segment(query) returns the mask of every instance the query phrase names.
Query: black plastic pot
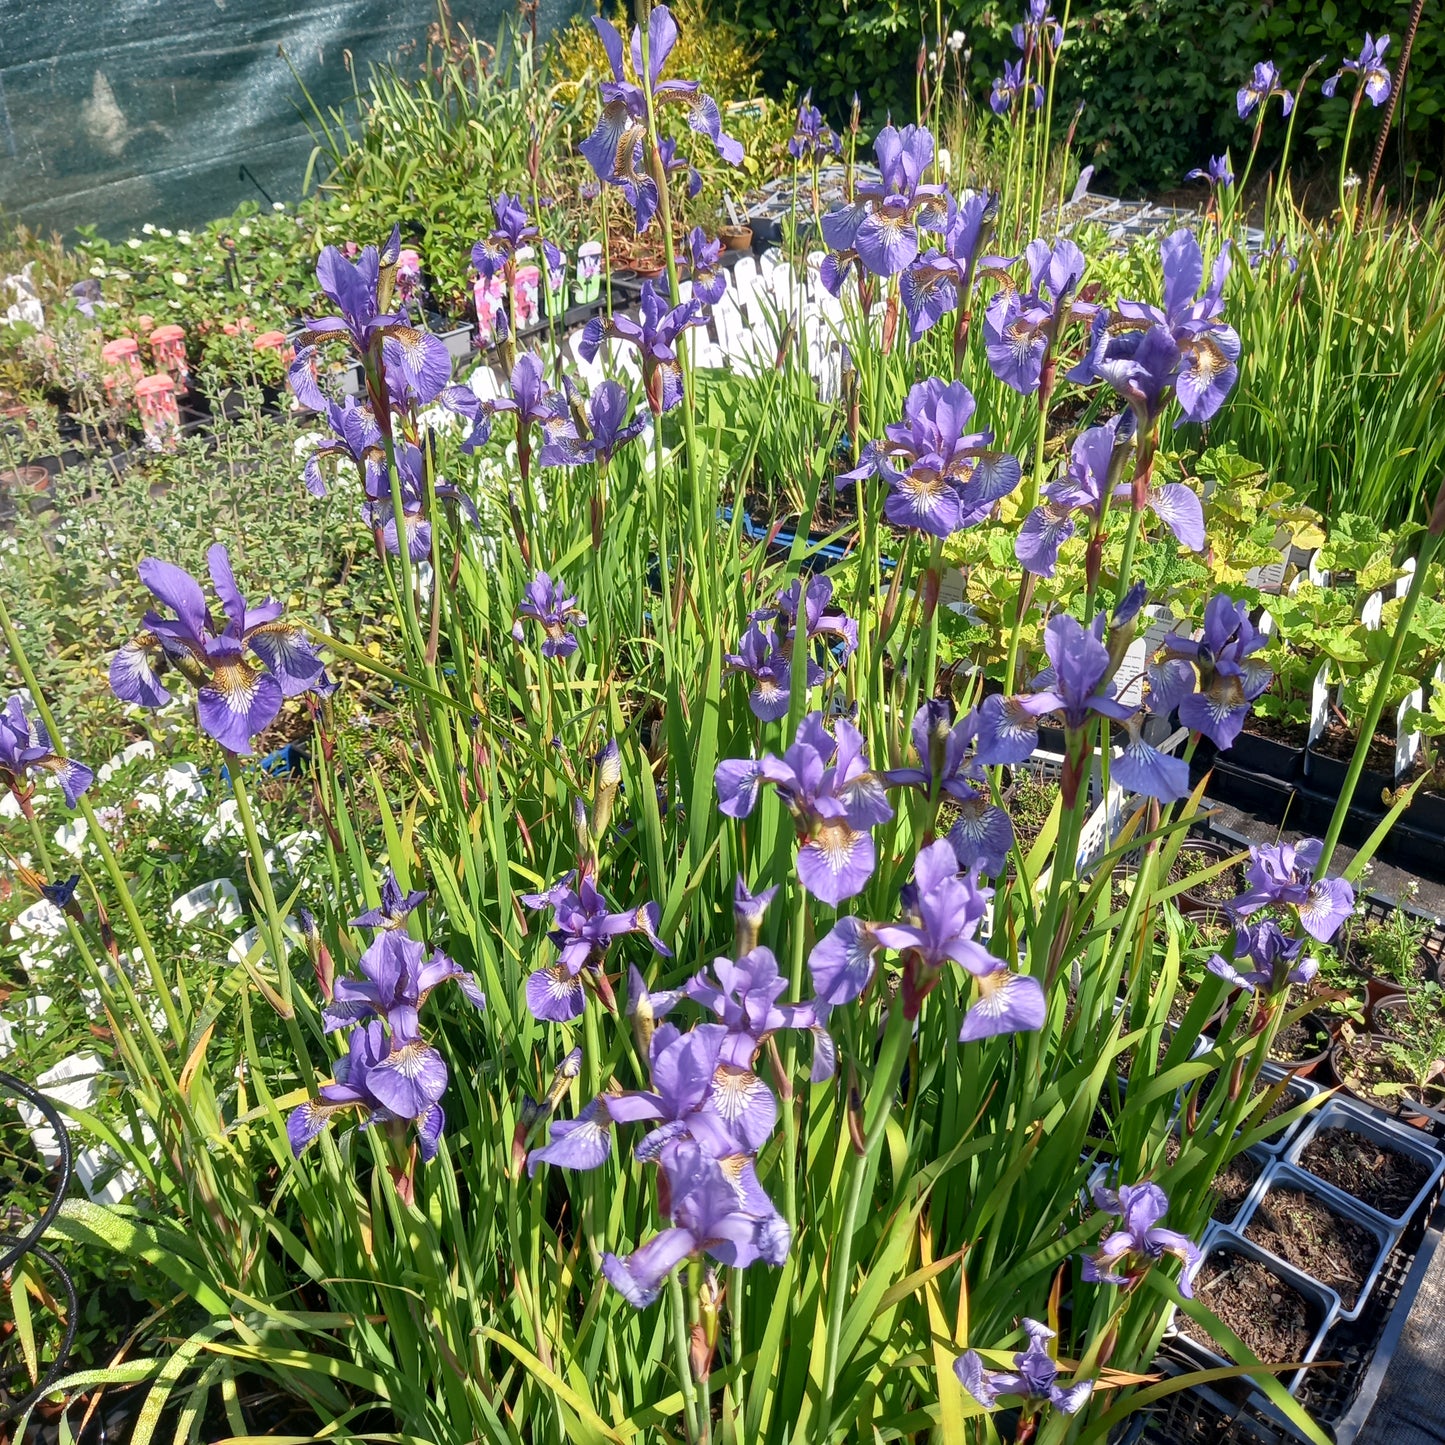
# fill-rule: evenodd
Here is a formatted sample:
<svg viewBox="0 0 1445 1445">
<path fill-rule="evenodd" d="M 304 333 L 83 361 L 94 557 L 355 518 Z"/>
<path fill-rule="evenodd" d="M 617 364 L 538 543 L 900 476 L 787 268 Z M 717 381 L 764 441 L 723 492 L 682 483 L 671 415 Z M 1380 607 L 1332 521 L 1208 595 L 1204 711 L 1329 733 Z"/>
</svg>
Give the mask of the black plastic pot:
<svg viewBox="0 0 1445 1445">
<path fill-rule="evenodd" d="M 1348 761 L 1324 756 L 1309 747 L 1304 752 L 1303 775 L 1311 788 L 1331 798 L 1338 798 L 1343 790 L 1350 765 Z M 1393 775 L 1366 768 L 1360 774 L 1354 796 L 1366 810 L 1381 808 L 1381 793 L 1393 786 Z"/>
<path fill-rule="evenodd" d="M 1193 871 L 1202 871 L 1232 856 L 1232 851 L 1220 844 L 1207 839 L 1190 838 L 1181 845 L 1178 858 L 1191 860 L 1198 865 Z M 1176 903 L 1181 913 L 1193 918 L 1214 918 L 1222 912 L 1222 903 L 1186 888 L 1177 896 Z"/>
<path fill-rule="evenodd" d="M 1240 771 L 1257 773 L 1281 783 L 1292 783 L 1301 775 L 1305 753 L 1304 746 L 1292 746 L 1274 739 L 1243 731 L 1236 739 L 1233 745 L 1220 756 L 1229 766 Z"/>
<path fill-rule="evenodd" d="M 1208 796 L 1215 801 L 1230 804 L 1267 822 L 1277 824 L 1283 821 L 1287 811 L 1291 811 L 1296 797 L 1296 789 L 1292 786 L 1261 774 L 1234 767 L 1221 757 L 1215 763 L 1207 790 Z"/>
<path fill-rule="evenodd" d="M 1445 842 L 1445 794 L 1426 789 L 1417 793 L 1403 816 L 1402 822 L 1420 834 L 1432 836 Z"/>
</svg>

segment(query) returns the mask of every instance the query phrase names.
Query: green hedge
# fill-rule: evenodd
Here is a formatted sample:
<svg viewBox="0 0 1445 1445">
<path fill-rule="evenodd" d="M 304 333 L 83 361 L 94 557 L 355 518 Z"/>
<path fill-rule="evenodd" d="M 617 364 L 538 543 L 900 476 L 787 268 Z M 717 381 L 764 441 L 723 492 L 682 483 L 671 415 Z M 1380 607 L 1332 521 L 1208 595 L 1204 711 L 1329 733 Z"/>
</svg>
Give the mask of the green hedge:
<svg viewBox="0 0 1445 1445">
<path fill-rule="evenodd" d="M 1257 59 L 1274 58 L 1292 85 L 1310 62 L 1325 57 L 1302 108 L 1296 136 L 1297 154 L 1336 148 L 1342 139 L 1349 102 L 1321 98 L 1318 82 L 1358 49 L 1365 31 L 1392 35 L 1388 60 L 1396 61 L 1409 15 L 1409 4 L 1356 0 L 1082 0 L 1071 7 L 1070 38 L 1060 92 L 1064 116 L 1080 96 L 1087 106 L 1077 134 L 1084 159 L 1098 168 L 1096 187 L 1126 191 L 1176 186 L 1185 172 L 1230 145 L 1238 156 L 1249 145 L 1250 127 L 1236 118 L 1235 92 Z M 923 0 L 734 0 L 736 19 L 761 45 L 763 78 L 771 90 L 790 82 L 813 91 L 835 124 L 845 121 L 853 90 L 858 89 L 871 123 L 912 114 L 915 94 L 914 69 L 920 35 L 935 32 L 934 6 Z M 1445 4 L 1429 0 L 1416 40 L 1405 101 L 1390 154 L 1390 179 L 1438 183 L 1445 151 Z M 963 27 L 973 52 L 971 91 L 982 102 L 991 77 L 1014 52 L 1008 31 L 1024 8 L 1022 0 L 961 0 L 944 12 L 945 28 Z M 1356 129 L 1356 156 L 1364 169 L 1380 118 L 1366 102 Z M 1266 144 L 1277 147 L 1284 130 L 1271 121 Z"/>
</svg>

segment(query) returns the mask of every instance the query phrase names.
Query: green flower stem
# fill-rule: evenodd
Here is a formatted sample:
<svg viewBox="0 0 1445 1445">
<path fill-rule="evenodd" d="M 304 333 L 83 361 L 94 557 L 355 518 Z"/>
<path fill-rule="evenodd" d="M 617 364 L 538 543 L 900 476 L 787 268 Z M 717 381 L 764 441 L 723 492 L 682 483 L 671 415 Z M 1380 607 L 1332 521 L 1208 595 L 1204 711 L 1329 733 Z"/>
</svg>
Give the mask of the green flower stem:
<svg viewBox="0 0 1445 1445">
<path fill-rule="evenodd" d="M 265 910 L 264 930 L 268 949 L 277 971 L 279 997 L 284 1005 L 283 1020 L 303 1078 L 309 1089 L 315 1089 L 315 1072 L 296 1017 L 283 922 L 277 904 L 249 796 L 243 780 L 241 763 L 235 754 L 227 751 L 225 756 L 238 812 L 251 861 L 253 876 Z"/>
<path fill-rule="evenodd" d="M 79 809 L 87 824 L 89 838 L 93 838 L 119 900 L 163 1009 L 172 1041 L 178 1050 L 185 1050 L 187 1037 L 168 982 L 161 968 L 147 930 L 141 918 L 118 860 L 88 798 L 82 795 L 78 801 Z M 49 733 L 53 746 L 59 746 L 61 734 L 2 596 L 0 596 L 0 627 L 13 660 Z"/>
<path fill-rule="evenodd" d="M 1346 202 L 1346 179 L 1348 171 L 1348 162 L 1354 128 L 1363 92 L 1363 76 L 1356 87 L 1350 109 L 1340 163 L 1338 185 L 1339 204 L 1341 216 L 1345 215 L 1347 209 Z"/>
<path fill-rule="evenodd" d="M 825 1365 L 814 1439 L 820 1445 L 830 1437 L 832 1426 L 832 1401 L 837 1378 L 845 1307 L 851 1292 L 852 1246 L 865 1180 L 872 1177 L 874 1162 L 886 1132 L 893 1100 L 907 1058 L 912 1029 L 899 996 L 893 1003 L 864 1113 L 865 1132 L 862 1156 L 854 1154 L 844 1209 L 835 1243 L 829 1282 L 829 1310 L 825 1348 Z"/>
<path fill-rule="evenodd" d="M 668 1277 L 669 1307 L 672 1323 L 675 1364 L 683 1397 L 683 1412 L 686 1438 L 690 1445 L 699 1440 L 698 1407 L 691 1370 L 687 1310 L 681 1278 L 681 1270 L 686 1266 L 677 1266 Z"/>
<path fill-rule="evenodd" d="M 1422 540 L 1411 581 L 1395 624 L 1387 654 L 1382 664 L 1365 716 L 1360 723 L 1357 743 L 1328 828 L 1315 872 L 1316 877 L 1324 876 L 1336 847 L 1386 701 L 1419 600 L 1425 588 L 1428 570 L 1445 530 L 1445 484 L 1441 486 L 1429 528 Z"/>
</svg>

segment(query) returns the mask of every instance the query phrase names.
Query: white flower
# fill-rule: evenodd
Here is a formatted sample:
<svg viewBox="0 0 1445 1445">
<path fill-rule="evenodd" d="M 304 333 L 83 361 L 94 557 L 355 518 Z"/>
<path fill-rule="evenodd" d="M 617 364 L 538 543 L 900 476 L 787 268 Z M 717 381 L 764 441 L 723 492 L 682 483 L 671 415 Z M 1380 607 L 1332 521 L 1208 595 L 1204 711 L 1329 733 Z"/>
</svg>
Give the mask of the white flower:
<svg viewBox="0 0 1445 1445">
<path fill-rule="evenodd" d="M 248 281 L 242 283 L 241 288 L 243 294 L 249 297 L 253 294 L 253 283 Z"/>
<path fill-rule="evenodd" d="M 156 228 L 154 224 L 148 222 L 143 224 L 142 229 L 143 234 L 148 235 L 152 235 L 156 233 Z"/>
<path fill-rule="evenodd" d="M 96 819 L 107 833 L 113 832 L 120 828 L 124 821 L 124 808 L 112 805 L 99 808 L 95 810 Z"/>
<path fill-rule="evenodd" d="M 148 253 L 141 258 L 148 264 L 154 266 L 161 264 L 161 257 L 157 255 Z"/>
<path fill-rule="evenodd" d="M 186 245 L 190 245 L 192 241 L 192 235 L 188 230 L 178 230 L 175 237 L 179 243 Z"/>
<path fill-rule="evenodd" d="M 351 210 L 351 207 L 349 203 L 342 203 L 339 209 L 342 214 L 349 214 Z"/>
<path fill-rule="evenodd" d="M 140 249 L 144 243 L 139 237 L 130 237 L 127 242 L 128 247 L 135 250 Z"/>
<path fill-rule="evenodd" d="M 188 283 L 188 274 L 182 271 L 173 271 L 171 274 L 171 279 L 174 284 L 178 286 L 186 286 Z"/>
<path fill-rule="evenodd" d="M 125 282 L 132 279 L 131 273 L 127 270 L 116 268 L 110 273 L 113 278 L 119 281 Z"/>
<path fill-rule="evenodd" d="M 172 238 L 173 232 L 169 229 L 162 226 L 159 230 L 159 234 L 164 238 L 168 239 Z"/>
<path fill-rule="evenodd" d="M 946 44 L 949 50 L 956 53 L 960 51 L 966 42 L 966 35 L 964 31 L 960 30 L 955 30 L 948 36 Z"/>
<path fill-rule="evenodd" d="M 951 175 L 951 152 L 946 148 L 940 148 L 937 157 L 939 169 L 946 178 Z"/>
<path fill-rule="evenodd" d="M 95 277 L 104 278 L 107 274 L 107 269 L 104 263 L 99 262 L 89 268 L 89 274 Z"/>
<path fill-rule="evenodd" d="M 252 229 L 248 226 L 244 225 L 238 228 L 238 235 L 243 238 L 249 238 L 252 234 Z"/>
<path fill-rule="evenodd" d="M 277 201 L 272 203 L 272 208 L 274 212 L 284 212 L 286 208 L 284 202 Z"/>
</svg>

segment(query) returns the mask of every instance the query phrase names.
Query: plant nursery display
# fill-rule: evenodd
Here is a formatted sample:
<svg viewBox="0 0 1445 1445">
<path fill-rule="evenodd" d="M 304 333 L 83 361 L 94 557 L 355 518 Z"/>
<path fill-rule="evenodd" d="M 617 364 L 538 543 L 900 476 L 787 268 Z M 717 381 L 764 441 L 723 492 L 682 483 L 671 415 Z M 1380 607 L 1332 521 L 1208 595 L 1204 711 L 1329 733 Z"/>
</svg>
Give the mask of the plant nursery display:
<svg viewBox="0 0 1445 1445">
<path fill-rule="evenodd" d="M 1307 221 L 1279 169 L 1252 245 L 1236 183 L 1306 84 L 1261 62 L 1238 91 L 1251 148 L 1209 164 L 1209 211 L 1134 240 L 1066 223 L 1073 133 L 1053 106 L 1070 20 L 1031 0 L 985 108 L 921 76 L 915 119 L 834 130 L 807 94 L 750 114 L 751 58 L 714 38 L 701 14 L 643 2 L 632 24 L 599 16 L 544 55 L 518 37 L 504 65 L 463 39 L 418 83 L 378 73 L 357 123 L 317 112 L 322 193 L 296 211 L 246 212 L 197 234 L 65 248 L 18 236 L 27 300 L 0 339 L 2 418 L 0 802 L 0 1053 L 21 1121 L 0 1152 L 14 1243 L 0 1417 L 66 1438 L 544 1443 L 1166 1440 L 1183 1410 L 1232 1441 L 1218 1399 L 1301 1440 L 1324 1443 L 1357 1394 L 1445 1176 L 1441 933 L 1407 888 L 1375 893 L 1377 858 L 1437 878 L 1444 487 L 1430 407 L 1440 388 L 1439 206 L 1397 218 L 1343 182 L 1329 220 Z M 1370 36 L 1324 86 L 1355 114 L 1397 84 Z M 753 177 L 793 186 L 775 246 L 738 206 Z M 1400 302 L 1395 335 L 1356 342 L 1361 309 Z M 1231 834 L 1224 802 L 1263 825 Z"/>
</svg>

